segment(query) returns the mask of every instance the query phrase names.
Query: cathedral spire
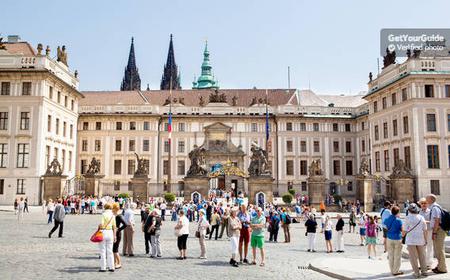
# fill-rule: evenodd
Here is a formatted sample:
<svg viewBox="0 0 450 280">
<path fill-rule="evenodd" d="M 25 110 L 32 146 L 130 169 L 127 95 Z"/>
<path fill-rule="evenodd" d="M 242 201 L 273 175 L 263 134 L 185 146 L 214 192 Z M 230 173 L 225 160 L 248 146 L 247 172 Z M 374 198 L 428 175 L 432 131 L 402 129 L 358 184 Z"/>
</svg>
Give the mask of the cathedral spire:
<svg viewBox="0 0 450 280">
<path fill-rule="evenodd" d="M 131 43 L 128 61 L 127 65 L 124 72 L 124 77 L 121 86 L 121 91 L 134 90 L 140 90 L 141 88 L 141 81 L 139 76 L 138 69 L 136 65 L 136 61 L 134 47 L 134 39 L 132 36 L 131 41 Z"/>
<path fill-rule="evenodd" d="M 219 87 L 218 82 L 214 77 L 212 73 L 212 67 L 210 64 L 209 54 L 208 47 L 208 43 L 206 40 L 205 47 L 203 54 L 203 61 L 201 67 L 201 74 L 197 81 L 194 80 L 193 85 L 193 89 L 211 89 L 209 88 L 218 89 Z"/>
<path fill-rule="evenodd" d="M 166 64 L 164 65 L 164 69 L 161 81 L 160 89 L 163 90 L 169 90 L 171 86 L 171 88 L 177 90 L 177 89 L 181 89 L 180 80 L 178 70 L 178 68 L 176 64 L 175 59 L 173 44 L 173 37 L 171 33 L 170 35 L 170 40 L 169 47 Z"/>
</svg>

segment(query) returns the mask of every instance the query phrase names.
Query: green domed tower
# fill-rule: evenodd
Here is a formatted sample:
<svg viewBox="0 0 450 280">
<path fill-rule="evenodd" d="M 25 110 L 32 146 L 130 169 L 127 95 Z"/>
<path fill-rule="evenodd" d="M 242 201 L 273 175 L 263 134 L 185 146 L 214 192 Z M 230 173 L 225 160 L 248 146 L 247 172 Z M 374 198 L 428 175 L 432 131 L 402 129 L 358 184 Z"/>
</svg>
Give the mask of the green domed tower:
<svg viewBox="0 0 450 280">
<path fill-rule="evenodd" d="M 205 45 L 205 49 L 203 55 L 204 56 L 203 61 L 201 68 L 201 74 L 197 80 L 196 82 L 194 78 L 193 86 L 192 89 L 217 89 L 219 88 L 218 81 L 214 79 L 214 77 L 211 70 L 212 68 L 210 64 L 208 45 L 206 41 Z"/>
</svg>

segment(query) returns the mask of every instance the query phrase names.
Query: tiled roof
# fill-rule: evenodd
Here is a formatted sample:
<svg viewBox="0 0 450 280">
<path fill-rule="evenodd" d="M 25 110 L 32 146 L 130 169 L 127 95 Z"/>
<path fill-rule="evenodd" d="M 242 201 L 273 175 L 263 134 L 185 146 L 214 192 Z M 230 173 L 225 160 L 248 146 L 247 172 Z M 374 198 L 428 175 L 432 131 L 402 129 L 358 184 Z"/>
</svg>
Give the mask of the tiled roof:
<svg viewBox="0 0 450 280">
<path fill-rule="evenodd" d="M 4 42 L 4 46 L 6 47 L 6 51 L 9 53 L 14 54 L 21 54 L 25 56 L 35 56 L 36 54 L 36 52 L 32 46 L 27 42 L 20 42 L 12 43 Z"/>
<path fill-rule="evenodd" d="M 138 91 L 97 91 L 89 92 L 91 91 L 81 92 L 86 98 L 79 100 L 80 106 L 99 105 L 141 105 L 145 104 L 145 100 L 141 96 Z"/>
<path fill-rule="evenodd" d="M 364 93 L 362 93 L 355 95 L 318 95 L 310 90 L 299 90 L 298 95 L 300 106 L 323 106 L 325 107 L 332 103 L 334 104 L 334 107 L 357 107 L 367 102 L 363 99 Z"/>
<path fill-rule="evenodd" d="M 149 91 L 142 91 L 142 96 L 136 91 L 116 91 L 94 92 L 83 92 L 86 98 L 80 101 L 80 105 L 113 105 L 117 104 L 136 105 L 145 104 L 148 99 L 148 104 L 161 106 L 165 104 L 170 95 L 170 91 L 166 90 L 151 90 Z M 236 102 L 236 106 L 243 107 L 248 107 L 252 105 L 253 101 L 264 103 L 266 93 L 266 89 L 221 89 L 218 94 L 225 94 L 227 103 L 233 105 L 233 97 L 237 97 Z M 200 96 L 204 99 L 205 105 L 209 103 L 209 97 L 213 90 L 174 90 L 171 97 L 179 101 L 181 97 L 185 106 L 200 106 Z M 270 89 L 268 92 L 269 105 L 273 106 L 286 105 L 286 104 L 297 105 L 295 94 L 295 90 L 276 89 Z"/>
</svg>

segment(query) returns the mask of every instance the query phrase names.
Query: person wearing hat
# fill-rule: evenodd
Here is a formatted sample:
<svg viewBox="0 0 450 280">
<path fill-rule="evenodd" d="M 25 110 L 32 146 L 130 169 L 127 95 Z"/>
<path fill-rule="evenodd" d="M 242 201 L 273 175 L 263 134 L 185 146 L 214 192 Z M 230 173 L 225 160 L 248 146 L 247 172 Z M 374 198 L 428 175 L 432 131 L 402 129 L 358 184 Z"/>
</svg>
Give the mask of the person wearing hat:
<svg viewBox="0 0 450 280">
<path fill-rule="evenodd" d="M 426 261 L 428 269 L 431 269 L 433 264 L 433 260 L 434 252 L 433 247 L 432 232 L 432 228 L 430 227 L 431 213 L 430 209 L 427 207 L 429 206 L 427 200 L 423 197 L 418 201 L 418 205 L 419 205 L 421 209 L 419 213 L 422 217 L 423 216 L 427 224 L 427 231 L 426 254 Z"/>
<path fill-rule="evenodd" d="M 405 219 L 403 236 L 405 236 L 405 244 L 407 245 L 407 249 L 409 253 L 409 258 L 414 274 L 415 278 L 420 278 L 422 276 L 427 276 L 427 266 L 426 261 L 425 254 L 427 239 L 427 227 L 426 222 L 423 216 L 419 215 L 420 210 L 417 204 L 411 203 L 408 207 L 408 215 Z M 420 265 L 420 271 L 418 270 Z"/>
<path fill-rule="evenodd" d="M 162 218 L 160 214 L 158 209 L 154 209 L 150 214 L 151 218 L 151 223 L 149 229 L 150 240 L 151 246 L 151 253 L 150 257 L 154 258 L 156 257 L 161 258 L 161 248 L 160 235 L 162 222 Z"/>
<path fill-rule="evenodd" d="M 206 252 L 205 237 L 207 233 L 207 229 L 210 225 L 207 219 L 206 218 L 206 210 L 202 208 L 199 212 L 198 227 L 197 232 L 196 234 L 199 239 L 200 251 L 201 251 L 199 259 L 206 259 Z"/>
</svg>

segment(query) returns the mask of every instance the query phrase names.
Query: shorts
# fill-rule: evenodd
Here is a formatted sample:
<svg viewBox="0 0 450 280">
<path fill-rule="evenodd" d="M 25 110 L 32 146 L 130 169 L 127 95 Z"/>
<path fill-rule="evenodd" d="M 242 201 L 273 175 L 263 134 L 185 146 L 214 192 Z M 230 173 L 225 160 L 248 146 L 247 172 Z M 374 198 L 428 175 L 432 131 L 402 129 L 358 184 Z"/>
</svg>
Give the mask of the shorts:
<svg viewBox="0 0 450 280">
<path fill-rule="evenodd" d="M 325 232 L 324 230 L 325 240 L 331 240 L 332 238 L 332 231 L 330 230 L 326 230 Z"/>
<path fill-rule="evenodd" d="M 366 228 L 360 228 L 360 234 L 361 236 L 365 236 L 366 234 Z"/>
<path fill-rule="evenodd" d="M 376 245 L 377 243 L 377 238 L 375 237 L 366 237 L 366 245 Z"/>
<path fill-rule="evenodd" d="M 251 247 L 254 248 L 258 248 L 262 249 L 264 245 L 264 236 L 253 236 L 252 234 L 251 239 Z"/>
<path fill-rule="evenodd" d="M 383 228 L 383 238 L 387 238 L 387 229 L 385 228 Z"/>
<path fill-rule="evenodd" d="M 250 233 L 249 228 L 242 228 L 240 231 L 239 243 L 245 242 L 244 243 L 244 244 L 248 244 L 250 240 Z"/>
</svg>

